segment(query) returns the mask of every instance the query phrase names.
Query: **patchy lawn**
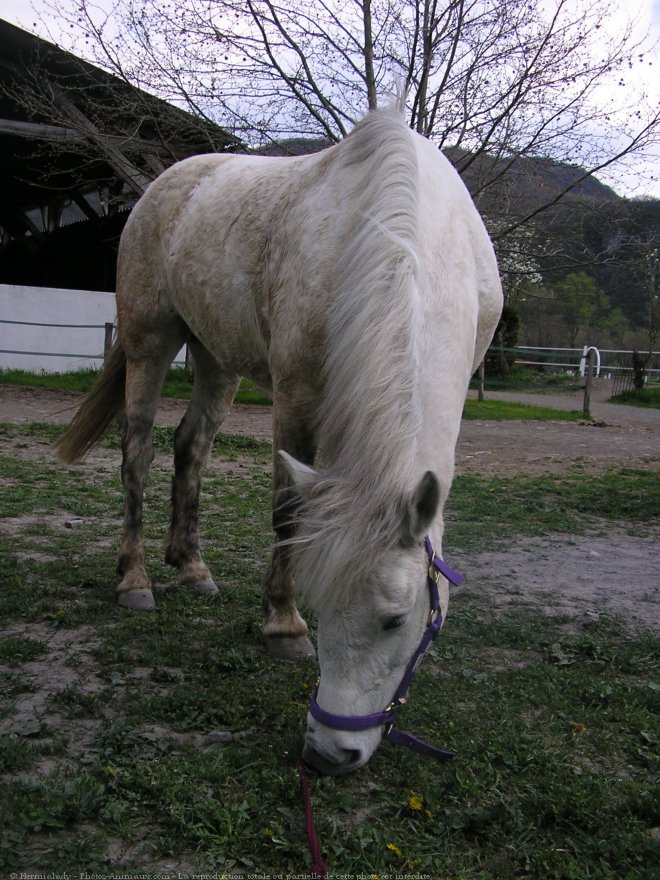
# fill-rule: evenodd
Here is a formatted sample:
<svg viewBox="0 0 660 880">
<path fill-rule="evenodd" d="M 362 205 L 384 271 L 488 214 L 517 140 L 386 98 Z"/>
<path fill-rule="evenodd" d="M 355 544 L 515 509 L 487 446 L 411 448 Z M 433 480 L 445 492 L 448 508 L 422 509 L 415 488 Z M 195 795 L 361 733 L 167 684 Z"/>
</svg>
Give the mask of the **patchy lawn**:
<svg viewBox="0 0 660 880">
<path fill-rule="evenodd" d="M 316 664 L 282 665 L 268 659 L 261 639 L 260 592 L 269 546 L 270 446 L 247 438 L 219 438 L 204 487 L 202 518 L 205 556 L 222 590 L 215 599 L 168 588 L 173 574 L 163 562 L 161 544 L 168 517 L 170 428 L 157 431 L 157 456 L 145 498 L 148 563 L 160 589 L 155 614 L 128 614 L 114 604 L 114 557 L 122 528 L 117 441 L 113 437 L 82 465 L 63 468 L 53 463 L 50 446 L 61 427 L 1 427 L 2 551 L 0 558 L 0 771 L 1 873 L 87 871 L 103 876 L 211 871 L 221 876 L 304 872 L 309 864 L 296 768 Z M 469 586 L 454 595 L 446 628 L 423 665 L 401 722 L 403 728 L 458 752 L 456 760 L 442 766 L 384 744 L 365 769 L 343 780 L 312 776 L 312 796 L 324 854 L 333 872 L 383 877 L 410 874 L 441 880 L 602 880 L 649 880 L 657 875 L 659 811 L 657 784 L 658 638 L 641 617 L 617 617 L 617 607 L 569 608 L 553 592 L 554 559 L 576 560 L 575 579 L 585 576 L 578 562 L 593 536 L 614 536 L 608 566 L 617 566 L 617 546 L 634 537 L 639 552 L 620 566 L 632 583 L 644 548 L 649 547 L 644 577 L 652 570 L 660 489 L 658 473 L 646 468 L 619 468 L 603 474 L 568 473 L 499 479 L 472 475 L 457 478 L 448 512 L 447 559 L 471 573 Z M 508 566 L 507 552 L 530 540 L 529 553 L 538 554 L 542 536 L 548 536 L 547 588 L 538 603 L 524 590 L 525 572 Z M 624 592 L 627 577 L 611 574 Z"/>
</svg>

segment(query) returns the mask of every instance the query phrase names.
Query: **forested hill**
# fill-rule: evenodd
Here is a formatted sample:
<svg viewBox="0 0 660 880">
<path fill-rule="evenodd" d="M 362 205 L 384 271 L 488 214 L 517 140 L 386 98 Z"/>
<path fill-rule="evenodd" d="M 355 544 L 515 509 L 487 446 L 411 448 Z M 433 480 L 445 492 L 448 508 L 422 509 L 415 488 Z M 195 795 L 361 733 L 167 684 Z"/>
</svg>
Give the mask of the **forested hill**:
<svg viewBox="0 0 660 880">
<path fill-rule="evenodd" d="M 501 264 L 515 272 L 519 266 L 534 268 L 541 277 L 546 296 L 550 297 L 554 287 L 582 272 L 594 283 L 594 319 L 602 324 L 616 314 L 620 333 L 646 329 L 660 318 L 653 310 L 657 310 L 658 257 L 660 250 L 660 199 L 626 199 L 579 167 L 544 158 L 497 159 L 448 151 L 449 157 L 464 179 L 499 246 Z M 508 240 L 500 238 L 500 230 L 524 218 L 530 218 Z"/>
<path fill-rule="evenodd" d="M 620 198 L 613 189 L 589 174 L 581 167 L 542 157 L 514 157 L 496 158 L 486 154 L 474 155 L 463 150 L 449 149 L 444 152 L 459 172 L 477 202 L 485 205 L 491 213 L 501 212 L 519 214 L 555 201 L 558 196 L 565 194 L 594 202 L 615 201 Z"/>
<path fill-rule="evenodd" d="M 523 167 L 528 166 L 527 175 L 531 185 L 536 181 L 540 181 L 543 188 L 550 194 L 570 191 L 573 195 L 601 201 L 606 200 L 615 200 L 619 198 L 615 191 L 592 175 L 585 176 L 585 170 L 577 166 L 562 163 L 548 159 L 537 158 L 523 160 Z"/>
</svg>

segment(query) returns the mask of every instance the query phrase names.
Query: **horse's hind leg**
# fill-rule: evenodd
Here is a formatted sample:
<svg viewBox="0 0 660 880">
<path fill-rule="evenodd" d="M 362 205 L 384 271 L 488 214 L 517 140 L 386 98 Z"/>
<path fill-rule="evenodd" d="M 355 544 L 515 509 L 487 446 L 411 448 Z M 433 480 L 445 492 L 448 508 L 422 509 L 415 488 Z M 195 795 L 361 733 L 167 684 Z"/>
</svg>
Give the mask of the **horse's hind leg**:
<svg viewBox="0 0 660 880">
<path fill-rule="evenodd" d="M 175 434 L 174 475 L 172 486 L 172 503 L 170 537 L 166 552 L 166 562 L 179 568 L 181 583 L 203 594 L 214 594 L 217 588 L 201 556 L 199 534 L 199 502 L 202 474 L 216 433 L 232 401 L 238 387 L 239 377 L 224 374 L 217 363 L 196 339 L 190 345 L 195 367 L 195 374 L 192 397 L 186 413 Z"/>
<path fill-rule="evenodd" d="M 147 356 L 143 350 L 137 358 L 127 346 L 125 412 L 122 439 L 122 465 L 121 472 L 124 491 L 124 537 L 119 550 L 117 570 L 123 577 L 117 589 L 119 605 L 135 610 L 152 610 L 154 606 L 150 580 L 146 572 L 142 526 L 144 486 L 153 457 L 153 427 L 162 385 L 173 358 L 182 343 L 175 333 L 171 338 L 163 339 L 161 345 Z"/>
</svg>

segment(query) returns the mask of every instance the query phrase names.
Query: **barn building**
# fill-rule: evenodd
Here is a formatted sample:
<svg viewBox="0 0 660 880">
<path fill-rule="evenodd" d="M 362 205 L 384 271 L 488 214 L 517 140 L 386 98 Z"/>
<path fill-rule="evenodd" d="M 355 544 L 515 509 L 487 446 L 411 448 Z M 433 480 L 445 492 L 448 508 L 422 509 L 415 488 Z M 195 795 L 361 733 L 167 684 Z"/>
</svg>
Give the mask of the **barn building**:
<svg viewBox="0 0 660 880">
<path fill-rule="evenodd" d="M 150 181 L 173 162 L 190 155 L 209 152 L 242 150 L 240 142 L 216 125 L 203 121 L 136 88 L 50 43 L 0 19 L 0 284 L 114 291 L 117 244 L 130 209 Z"/>
</svg>

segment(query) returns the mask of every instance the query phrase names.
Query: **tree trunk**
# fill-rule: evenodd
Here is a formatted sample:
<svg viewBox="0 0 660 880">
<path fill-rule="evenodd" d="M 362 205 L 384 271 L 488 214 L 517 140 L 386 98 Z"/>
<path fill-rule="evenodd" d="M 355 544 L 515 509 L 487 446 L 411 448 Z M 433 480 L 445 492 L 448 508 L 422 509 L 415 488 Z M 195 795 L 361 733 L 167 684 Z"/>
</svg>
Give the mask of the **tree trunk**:
<svg viewBox="0 0 660 880">
<path fill-rule="evenodd" d="M 372 110 L 377 108 L 377 94 L 374 70 L 371 7 L 371 0 L 364 0 L 363 5 L 364 41 L 364 51 L 365 79 L 367 90 L 368 108 Z"/>
</svg>

